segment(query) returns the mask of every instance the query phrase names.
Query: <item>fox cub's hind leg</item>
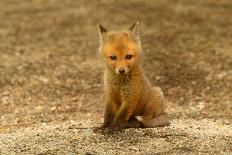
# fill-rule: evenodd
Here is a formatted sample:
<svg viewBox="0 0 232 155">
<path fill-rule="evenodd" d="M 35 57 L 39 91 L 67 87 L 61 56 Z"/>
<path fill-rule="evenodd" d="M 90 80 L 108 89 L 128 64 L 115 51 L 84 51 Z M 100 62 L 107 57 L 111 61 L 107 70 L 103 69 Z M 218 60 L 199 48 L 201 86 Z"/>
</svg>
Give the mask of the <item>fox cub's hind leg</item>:
<svg viewBox="0 0 232 155">
<path fill-rule="evenodd" d="M 170 122 L 168 116 L 164 111 L 164 96 L 162 90 L 158 87 L 153 87 L 149 102 L 147 104 L 145 110 L 142 114 L 142 116 L 137 116 L 135 117 L 138 121 L 142 123 L 143 126 L 148 128 L 157 127 L 161 127 L 165 126 L 170 125 Z"/>
<path fill-rule="evenodd" d="M 136 116 L 136 119 L 142 123 L 144 127 L 148 128 L 157 127 L 161 127 L 165 126 L 170 125 L 169 119 L 167 114 L 165 113 L 162 114 L 154 118 L 147 118 L 143 116 Z"/>
</svg>

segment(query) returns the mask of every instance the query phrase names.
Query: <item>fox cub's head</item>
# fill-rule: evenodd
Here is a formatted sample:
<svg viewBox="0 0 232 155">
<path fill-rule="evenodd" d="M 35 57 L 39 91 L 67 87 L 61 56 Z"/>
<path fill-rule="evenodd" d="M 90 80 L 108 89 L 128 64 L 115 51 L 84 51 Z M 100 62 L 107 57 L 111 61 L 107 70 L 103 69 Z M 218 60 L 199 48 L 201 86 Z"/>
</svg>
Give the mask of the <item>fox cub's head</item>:
<svg viewBox="0 0 232 155">
<path fill-rule="evenodd" d="M 133 66 L 137 65 L 139 60 L 141 48 L 139 34 L 138 35 L 138 30 L 139 22 L 135 22 L 128 30 L 122 31 L 116 31 L 118 32 L 112 31 L 107 31 L 107 29 L 100 25 L 98 25 L 99 32 L 100 36 L 100 46 L 99 50 L 104 59 L 106 65 L 110 67 L 117 74 L 127 74 Z"/>
</svg>

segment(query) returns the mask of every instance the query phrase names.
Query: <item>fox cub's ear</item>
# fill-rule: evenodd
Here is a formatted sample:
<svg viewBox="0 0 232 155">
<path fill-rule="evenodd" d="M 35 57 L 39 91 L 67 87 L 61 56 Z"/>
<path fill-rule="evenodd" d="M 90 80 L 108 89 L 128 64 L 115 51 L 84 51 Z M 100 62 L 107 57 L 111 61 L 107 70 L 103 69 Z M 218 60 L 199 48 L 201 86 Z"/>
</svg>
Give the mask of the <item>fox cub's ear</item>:
<svg viewBox="0 0 232 155">
<path fill-rule="evenodd" d="M 107 35 L 107 29 L 105 28 L 101 25 L 96 25 L 98 26 L 98 29 L 100 41 L 101 44 L 105 39 L 106 41 Z"/>
<path fill-rule="evenodd" d="M 107 33 L 107 29 L 105 28 L 101 25 L 97 25 L 98 27 L 99 34 L 102 35 L 106 33 Z"/>
<path fill-rule="evenodd" d="M 139 34 L 138 28 L 140 23 L 138 20 L 137 22 L 133 24 L 129 27 L 129 31 L 136 35 L 140 35 Z"/>
</svg>

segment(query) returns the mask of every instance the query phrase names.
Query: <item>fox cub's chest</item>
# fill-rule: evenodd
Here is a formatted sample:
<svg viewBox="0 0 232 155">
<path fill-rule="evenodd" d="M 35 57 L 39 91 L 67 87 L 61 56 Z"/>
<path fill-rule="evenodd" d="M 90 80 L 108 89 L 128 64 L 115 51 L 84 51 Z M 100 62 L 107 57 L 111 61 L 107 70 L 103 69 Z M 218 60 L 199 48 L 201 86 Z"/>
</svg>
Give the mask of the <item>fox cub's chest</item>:
<svg viewBox="0 0 232 155">
<path fill-rule="evenodd" d="M 136 88 L 134 87 L 138 84 L 137 83 L 133 77 L 129 75 L 118 75 L 120 76 L 113 74 L 107 74 L 107 72 L 106 71 L 105 81 L 105 85 L 106 91 L 107 91 L 111 92 L 115 99 L 116 97 L 119 102 L 122 102 L 120 101 L 124 100 L 130 96 L 136 95 L 134 93 Z"/>
<path fill-rule="evenodd" d="M 112 88 L 120 94 L 128 93 L 131 89 L 131 85 L 132 87 L 131 83 L 132 83 L 130 79 L 124 78 L 118 78 L 116 79 L 112 81 L 111 80 L 111 84 Z"/>
</svg>

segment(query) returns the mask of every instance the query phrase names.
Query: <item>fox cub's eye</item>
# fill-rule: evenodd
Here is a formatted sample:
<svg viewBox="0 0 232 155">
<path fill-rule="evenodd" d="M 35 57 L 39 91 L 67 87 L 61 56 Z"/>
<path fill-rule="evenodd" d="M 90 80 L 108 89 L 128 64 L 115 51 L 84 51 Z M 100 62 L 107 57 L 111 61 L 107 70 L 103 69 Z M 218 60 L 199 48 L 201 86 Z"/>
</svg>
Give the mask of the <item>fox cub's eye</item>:
<svg viewBox="0 0 232 155">
<path fill-rule="evenodd" d="M 109 58 L 112 60 L 116 60 L 117 57 L 115 56 L 110 56 Z"/>
<path fill-rule="evenodd" d="M 126 59 L 130 60 L 133 56 L 134 55 L 126 55 Z"/>
</svg>

